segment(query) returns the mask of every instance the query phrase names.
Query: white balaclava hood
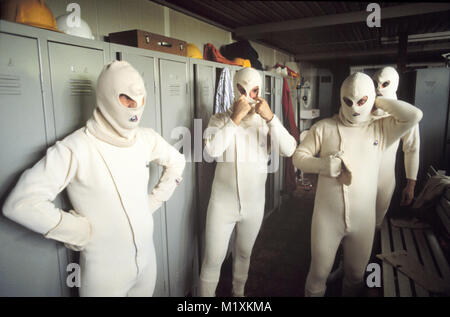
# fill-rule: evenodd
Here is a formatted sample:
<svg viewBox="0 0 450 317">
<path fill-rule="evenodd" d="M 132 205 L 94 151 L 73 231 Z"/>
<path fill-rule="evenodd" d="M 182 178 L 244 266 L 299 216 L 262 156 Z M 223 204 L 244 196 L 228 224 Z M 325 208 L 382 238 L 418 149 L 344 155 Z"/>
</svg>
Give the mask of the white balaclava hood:
<svg viewBox="0 0 450 317">
<path fill-rule="evenodd" d="M 391 67 L 385 67 L 373 74 L 373 80 L 376 86 L 376 91 L 377 95 L 392 99 L 397 99 L 396 93 L 398 88 L 399 82 L 399 75 L 395 68 Z"/>
<path fill-rule="evenodd" d="M 114 145 L 123 146 L 131 146 L 134 142 L 135 136 L 138 125 L 141 120 L 145 106 L 146 94 L 145 84 L 140 74 L 127 61 L 114 61 L 104 67 L 98 78 L 96 91 L 97 107 L 94 112 L 93 118 L 88 122 L 88 127 L 89 131 L 102 140 Z M 121 104 L 119 97 L 122 94 L 126 95 L 137 103 L 137 108 L 128 108 Z"/>
<path fill-rule="evenodd" d="M 377 96 L 382 96 L 388 98 L 397 100 L 397 95 L 396 93 L 398 88 L 399 82 L 399 76 L 395 68 L 391 67 L 384 67 L 375 73 L 372 77 L 375 85 L 376 89 Z M 374 118 L 381 118 L 389 115 L 381 109 L 377 109 L 373 112 Z"/>
<path fill-rule="evenodd" d="M 342 84 L 340 92 L 341 106 L 339 114 L 342 123 L 347 126 L 362 126 L 368 124 L 371 119 L 371 113 L 376 97 L 375 88 L 371 79 L 368 75 L 358 72 L 347 77 Z"/>
<path fill-rule="evenodd" d="M 261 77 L 257 70 L 253 68 L 248 67 L 238 71 L 235 75 L 233 80 L 233 84 L 235 100 L 236 102 L 240 98 L 241 94 L 237 86 L 238 83 L 245 89 L 246 93 L 246 99 L 250 106 L 254 107 L 258 101 L 250 98 L 249 94 L 252 89 L 259 86 L 258 97 L 261 95 L 262 83 Z"/>
</svg>

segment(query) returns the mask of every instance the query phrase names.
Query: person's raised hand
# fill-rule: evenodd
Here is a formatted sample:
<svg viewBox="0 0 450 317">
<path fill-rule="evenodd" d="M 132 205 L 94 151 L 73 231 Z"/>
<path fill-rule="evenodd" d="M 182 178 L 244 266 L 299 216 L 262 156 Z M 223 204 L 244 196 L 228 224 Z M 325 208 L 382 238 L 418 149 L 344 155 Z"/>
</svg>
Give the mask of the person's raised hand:
<svg viewBox="0 0 450 317">
<path fill-rule="evenodd" d="M 258 101 L 256 105 L 255 106 L 255 112 L 261 116 L 266 122 L 270 122 L 273 119 L 274 115 L 269 106 L 267 102 L 263 98 L 259 97 L 257 97 L 256 100 Z"/>
<path fill-rule="evenodd" d="M 241 95 L 239 99 L 238 100 L 234 102 L 233 108 L 233 112 L 231 118 L 237 126 L 238 125 L 239 125 L 241 121 L 249 112 L 252 108 L 251 107 L 248 103 L 245 95 Z"/>
</svg>

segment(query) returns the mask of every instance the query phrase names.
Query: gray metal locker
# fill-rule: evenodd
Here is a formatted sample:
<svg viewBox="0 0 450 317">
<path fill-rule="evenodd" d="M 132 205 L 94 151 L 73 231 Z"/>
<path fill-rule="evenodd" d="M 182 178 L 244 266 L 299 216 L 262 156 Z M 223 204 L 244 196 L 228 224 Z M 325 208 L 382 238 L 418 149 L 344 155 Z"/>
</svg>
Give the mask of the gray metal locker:
<svg viewBox="0 0 450 317">
<path fill-rule="evenodd" d="M 333 75 L 330 70 L 326 69 L 319 69 L 318 72 L 317 83 L 318 83 L 316 92 L 318 101 L 317 102 L 317 106 L 320 110 L 320 117 L 325 118 L 332 117 L 333 113 L 331 105 L 333 104 L 332 100 L 333 82 Z"/>
<path fill-rule="evenodd" d="M 2 206 L 7 196 L 17 181 L 21 173 L 35 163 L 44 155 L 47 145 L 45 123 L 44 112 L 42 95 L 41 74 L 37 39 L 0 33 L 0 46 L 1 50 L 0 59 L 0 129 L 1 133 L 0 146 L 2 150 L 0 172 L 0 205 Z M 66 294 L 63 289 L 59 261 L 57 243 L 31 231 L 1 216 L 0 221 L 0 296 L 60 296 Z"/>
<path fill-rule="evenodd" d="M 398 94 L 399 100 L 404 100 L 413 104 L 423 111 L 423 117 L 419 124 L 420 134 L 420 161 L 419 172 L 417 178 L 419 187 L 426 182 L 426 172 L 431 164 L 437 169 L 445 169 L 449 163 L 445 161 L 445 151 L 447 139 L 446 130 L 449 118 L 450 68 L 438 67 L 440 68 L 432 68 L 418 69 L 414 71 L 401 74 Z"/>
<path fill-rule="evenodd" d="M 194 273 L 194 258 L 196 254 L 196 216 L 194 206 L 195 182 L 193 164 L 188 156 L 182 181 L 169 201 L 165 203 L 165 207 L 167 238 L 169 283 L 169 290 L 170 296 L 185 296 L 190 290 Z M 171 134 L 174 128 L 185 127 L 192 131 L 193 117 L 190 107 L 190 99 L 188 87 L 187 64 L 185 60 L 173 58 L 173 60 L 159 59 L 160 99 L 162 126 L 162 136 L 173 145 L 178 141 L 171 138 Z M 191 149 L 183 149 L 184 154 Z"/>
<path fill-rule="evenodd" d="M 91 116 L 96 105 L 96 96 L 95 91 L 96 81 L 103 67 L 105 60 L 105 53 L 103 49 L 84 47 L 69 44 L 65 42 L 57 42 L 49 41 L 47 44 L 48 50 L 48 63 L 50 70 L 50 76 L 54 131 L 55 140 L 60 140 L 74 131 L 82 127 Z M 55 199 L 55 204 L 66 211 L 72 208 L 65 190 Z M 57 244 L 61 253 L 68 253 L 68 262 L 78 262 L 78 253 L 67 249 L 61 244 Z M 66 37 L 64 41 L 73 41 L 72 37 Z M 66 272 L 63 276 L 67 276 Z"/>
<path fill-rule="evenodd" d="M 450 68 L 429 68 L 427 69 L 421 69 L 417 70 L 417 75 L 415 93 L 415 105 L 423 111 L 423 120 L 419 123 L 421 140 L 420 145 L 420 159 L 421 163 L 419 175 L 423 177 L 430 164 L 439 169 L 445 169 L 449 162 L 444 162 L 446 141 L 446 129 L 449 112 L 450 72 Z"/>
<path fill-rule="evenodd" d="M 202 133 L 207 127 L 214 110 L 215 86 L 215 67 L 210 65 L 194 64 L 194 80 L 195 102 L 195 119 L 202 119 L 202 131 L 196 131 Z M 196 164 L 197 192 L 197 202 L 199 242 L 199 261 L 200 265 L 203 258 L 205 242 L 204 237 L 207 211 L 215 170 L 215 162 L 208 163 L 203 159 L 203 152 L 195 154 L 199 157 Z M 203 138 L 201 145 L 197 144 L 198 148 L 203 150 Z"/>
<path fill-rule="evenodd" d="M 267 176 L 266 184 L 265 207 L 265 217 L 267 217 L 273 212 L 276 207 L 275 194 L 275 174 L 269 169 Z M 263 73 L 259 72 L 261 75 L 263 87 L 261 87 L 261 97 L 265 99 L 272 111 L 275 113 L 274 94 L 274 79 L 272 74 L 268 73 Z M 270 165 L 274 163 L 278 158 L 271 151 L 270 158 Z"/>
<path fill-rule="evenodd" d="M 268 178 L 266 186 L 266 218 L 281 205 L 281 194 L 284 170 L 283 172 L 283 163 L 284 159 L 278 155 L 277 157 L 271 154 L 271 160 L 275 160 L 279 162 L 272 162 L 272 164 L 278 164 L 278 167 L 275 172 L 268 174 Z M 269 104 L 274 114 L 283 122 L 282 97 L 282 78 L 266 71 L 263 78 L 264 88 L 264 97 Z"/>
<path fill-rule="evenodd" d="M 60 139 L 71 133 L 84 125 L 91 116 L 96 104 L 95 89 L 96 80 L 102 69 L 104 64 L 104 51 L 92 48 L 80 47 L 62 43 L 48 42 L 51 77 L 54 113 L 55 121 L 56 138 Z"/>
<path fill-rule="evenodd" d="M 282 94 L 282 79 L 279 77 L 274 77 L 274 106 L 275 114 L 283 124 Z M 275 208 L 279 208 L 281 205 L 281 193 L 283 181 L 283 177 L 284 173 L 283 171 L 284 165 L 284 159 L 281 157 L 279 157 L 278 168 L 275 174 L 275 193 L 274 191 L 275 199 Z"/>
<path fill-rule="evenodd" d="M 140 126 L 155 129 L 153 130 L 158 131 L 156 102 L 155 93 L 155 58 L 150 56 L 146 56 L 122 52 L 121 59 L 127 61 L 139 71 L 144 80 L 147 92 L 146 106 Z M 153 296 L 158 297 L 168 296 L 168 281 L 166 244 L 163 212 L 161 208 L 153 214 L 154 223 L 153 242 L 155 247 L 157 262 L 157 279 L 155 289 Z M 150 164 L 149 193 L 157 183 L 160 176 L 160 172 L 158 166 L 154 164 Z"/>
</svg>

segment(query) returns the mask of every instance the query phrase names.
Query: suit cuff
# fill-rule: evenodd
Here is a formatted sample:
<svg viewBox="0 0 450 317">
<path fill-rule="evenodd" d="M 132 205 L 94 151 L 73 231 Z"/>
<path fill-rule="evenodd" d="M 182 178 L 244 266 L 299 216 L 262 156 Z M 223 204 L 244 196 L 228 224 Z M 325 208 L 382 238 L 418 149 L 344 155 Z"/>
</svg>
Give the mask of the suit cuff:
<svg viewBox="0 0 450 317">
<path fill-rule="evenodd" d="M 52 239 L 65 243 L 67 247 L 77 251 L 81 251 L 86 246 L 89 241 L 91 237 L 91 226 L 88 220 L 84 217 L 72 210 L 69 212 L 65 212 L 61 211 L 61 217 L 59 223 L 53 228 L 44 235 L 45 238 Z"/>
<path fill-rule="evenodd" d="M 228 121 L 225 123 L 224 127 L 227 128 L 238 128 L 238 124 L 237 126 L 236 124 L 232 119 L 231 117 L 228 117 Z"/>
<path fill-rule="evenodd" d="M 279 126 L 283 126 L 284 127 L 283 125 L 277 116 L 274 114 L 273 118 L 266 124 L 270 127 L 268 128 L 272 128 L 277 127 Z"/>
</svg>

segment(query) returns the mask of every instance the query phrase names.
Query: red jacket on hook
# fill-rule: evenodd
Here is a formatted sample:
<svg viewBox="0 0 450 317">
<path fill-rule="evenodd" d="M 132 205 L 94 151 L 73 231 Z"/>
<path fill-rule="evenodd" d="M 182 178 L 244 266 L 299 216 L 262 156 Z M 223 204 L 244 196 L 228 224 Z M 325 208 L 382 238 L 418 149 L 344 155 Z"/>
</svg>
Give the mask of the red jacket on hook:
<svg viewBox="0 0 450 317">
<path fill-rule="evenodd" d="M 240 66 L 240 65 L 229 60 L 223 56 L 220 52 L 213 44 L 209 43 L 208 43 L 204 45 L 204 48 L 203 59 L 218 62 L 231 65 Z"/>
</svg>

